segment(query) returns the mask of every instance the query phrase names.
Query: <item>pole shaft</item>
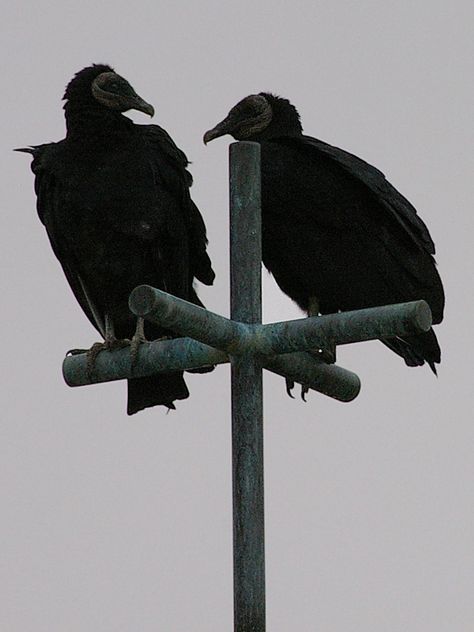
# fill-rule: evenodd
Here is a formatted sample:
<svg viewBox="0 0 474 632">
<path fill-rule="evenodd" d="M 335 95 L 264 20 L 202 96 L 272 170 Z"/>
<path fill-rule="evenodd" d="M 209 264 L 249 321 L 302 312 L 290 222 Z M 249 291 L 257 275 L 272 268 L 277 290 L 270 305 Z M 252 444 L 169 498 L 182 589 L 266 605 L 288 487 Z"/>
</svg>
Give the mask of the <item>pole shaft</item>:
<svg viewBox="0 0 474 632">
<path fill-rule="evenodd" d="M 262 368 L 254 355 L 231 356 L 232 413 L 233 514 L 234 584 L 234 632 L 264 632 L 265 626 L 264 504 L 263 455 L 263 413 Z M 261 239 L 260 150 L 259 143 L 233 143 L 230 147 L 230 221 L 231 319 L 246 323 L 261 323 Z"/>
<path fill-rule="evenodd" d="M 260 172 L 260 147 L 259 143 L 242 142 L 230 144 L 230 259 L 231 319 L 247 323 L 261 323 L 262 314 L 261 301 L 261 195 Z"/>
</svg>

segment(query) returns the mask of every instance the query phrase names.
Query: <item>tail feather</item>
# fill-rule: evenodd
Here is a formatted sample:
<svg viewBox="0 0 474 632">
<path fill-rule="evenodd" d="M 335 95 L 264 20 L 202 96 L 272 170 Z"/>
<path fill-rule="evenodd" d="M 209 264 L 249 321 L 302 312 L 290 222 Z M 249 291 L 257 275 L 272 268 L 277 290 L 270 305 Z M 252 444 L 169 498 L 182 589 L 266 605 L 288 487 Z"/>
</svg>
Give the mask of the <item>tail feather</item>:
<svg viewBox="0 0 474 632">
<path fill-rule="evenodd" d="M 175 409 L 174 401 L 185 399 L 189 396 L 189 392 L 181 372 L 175 372 L 175 373 L 156 375 L 140 378 L 136 378 L 128 380 L 128 391 L 127 414 L 132 415 L 144 409 L 158 405 L 163 405 L 170 409 Z"/>
<path fill-rule="evenodd" d="M 436 364 L 440 363 L 441 359 L 441 351 L 434 331 L 431 329 L 427 332 L 411 336 L 405 336 L 402 338 L 390 338 L 381 340 L 386 346 L 403 358 L 408 366 L 422 366 L 426 361 L 435 375 L 437 375 Z"/>
</svg>

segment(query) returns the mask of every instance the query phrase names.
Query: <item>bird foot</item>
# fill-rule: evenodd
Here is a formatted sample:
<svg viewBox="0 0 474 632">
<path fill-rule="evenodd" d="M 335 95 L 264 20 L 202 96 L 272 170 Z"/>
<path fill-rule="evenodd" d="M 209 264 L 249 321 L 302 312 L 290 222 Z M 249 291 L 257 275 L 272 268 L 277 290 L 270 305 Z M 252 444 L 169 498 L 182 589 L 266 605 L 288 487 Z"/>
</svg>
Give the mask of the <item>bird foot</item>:
<svg viewBox="0 0 474 632">
<path fill-rule="evenodd" d="M 140 345 L 144 343 L 150 342 L 146 337 L 143 331 L 138 327 L 136 331 L 130 342 L 131 367 L 134 368 L 138 361 L 138 356 Z M 152 341 L 154 342 L 174 339 L 170 336 L 163 336 Z"/>
<path fill-rule="evenodd" d="M 325 347 L 327 348 L 310 351 L 310 354 L 314 357 L 326 364 L 334 364 L 336 361 L 336 345 L 330 344 Z M 306 403 L 306 396 L 310 389 L 309 385 L 301 385 L 301 399 Z"/>
<path fill-rule="evenodd" d="M 103 351 L 114 351 L 131 345 L 130 340 L 126 339 L 109 338 L 102 342 L 95 342 L 90 349 L 86 351 L 87 360 L 86 369 L 87 374 L 90 380 L 93 380 L 96 360 L 99 354 Z"/>
<path fill-rule="evenodd" d="M 320 362 L 327 364 L 334 364 L 336 361 L 336 346 L 331 344 L 324 349 L 311 350 L 308 353 Z M 295 385 L 295 381 L 286 378 L 286 391 L 289 396 L 294 399 L 292 392 Z M 306 396 L 310 389 L 308 385 L 301 384 L 301 399 L 306 403 Z"/>
<path fill-rule="evenodd" d="M 336 345 L 329 345 L 323 349 L 319 349 L 317 352 L 318 357 L 326 364 L 334 364 L 336 361 Z"/>
<path fill-rule="evenodd" d="M 293 399 L 294 399 L 294 394 L 293 396 L 292 391 L 295 386 L 295 382 L 286 378 L 286 391 L 289 396 Z M 306 385 L 301 385 L 301 398 L 305 403 L 306 401 L 306 394 L 310 391 L 310 387 Z"/>
</svg>

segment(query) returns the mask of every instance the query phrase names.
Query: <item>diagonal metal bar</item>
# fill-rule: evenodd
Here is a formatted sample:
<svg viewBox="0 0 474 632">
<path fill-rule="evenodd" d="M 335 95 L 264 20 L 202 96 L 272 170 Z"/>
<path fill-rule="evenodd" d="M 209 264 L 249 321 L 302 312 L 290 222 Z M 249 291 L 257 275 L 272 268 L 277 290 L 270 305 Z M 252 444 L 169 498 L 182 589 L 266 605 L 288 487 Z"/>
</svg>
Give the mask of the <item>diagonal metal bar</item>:
<svg viewBox="0 0 474 632">
<path fill-rule="evenodd" d="M 235 352 L 242 348 L 243 342 L 248 330 L 244 324 L 227 318 L 160 290 L 147 285 L 143 285 L 134 289 L 129 298 L 129 308 L 135 315 L 144 317 L 148 321 L 161 325 L 178 334 L 185 335 L 230 353 Z"/>
<path fill-rule="evenodd" d="M 350 402 L 358 396 L 361 386 L 359 377 L 353 372 L 333 364 L 329 365 L 305 352 L 299 352 L 264 358 L 264 368 L 316 391 L 342 402 Z"/>
<path fill-rule="evenodd" d="M 253 354 L 268 355 L 315 349 L 332 342 L 338 345 L 390 337 L 420 333 L 428 330 L 432 322 L 431 312 L 427 303 L 423 300 L 300 319 L 263 325 L 259 323 L 247 324 L 226 318 L 145 284 L 134 289 L 129 300 L 130 309 L 134 313 L 171 330 L 234 354 Z"/>
</svg>

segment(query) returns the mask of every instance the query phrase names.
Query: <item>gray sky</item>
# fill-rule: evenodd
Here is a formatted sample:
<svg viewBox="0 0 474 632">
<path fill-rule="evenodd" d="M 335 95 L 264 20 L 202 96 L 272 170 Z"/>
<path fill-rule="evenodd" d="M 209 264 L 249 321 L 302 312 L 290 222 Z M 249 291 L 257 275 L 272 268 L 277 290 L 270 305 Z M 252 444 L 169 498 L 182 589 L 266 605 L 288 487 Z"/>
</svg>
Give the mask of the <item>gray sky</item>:
<svg viewBox="0 0 474 632">
<path fill-rule="evenodd" d="M 368 632 L 469 632 L 474 624 L 473 482 L 474 478 L 472 392 L 473 253 L 472 186 L 472 3 L 466 1 L 248 2 L 90 2 L 18 0 L 3 7 L 0 44 L 3 63 L 1 228 L 2 316 L 1 410 L 0 629 L 10 632 L 156 632 L 219 632 L 232 629 L 230 410 L 228 366 L 207 375 L 186 377 L 193 396 L 168 415 L 160 407 L 127 418 L 123 382 L 73 390 L 62 382 L 61 363 L 66 349 L 90 345 L 97 337 L 71 294 L 36 214 L 29 159 L 10 148 L 61 139 L 65 133 L 61 97 L 71 75 L 92 62 L 110 63 L 156 108 L 155 121 L 167 129 L 193 163 L 193 197 L 205 216 L 217 278 L 215 286 L 199 292 L 210 309 L 228 315 L 227 138 L 203 147 L 201 135 L 245 95 L 266 89 L 290 98 L 300 111 L 305 132 L 347 149 L 378 166 L 415 205 L 431 230 L 447 295 L 446 319 L 437 331 L 444 355 L 437 380 L 428 369 L 410 369 L 378 342 L 341 348 L 337 362 L 361 376 L 363 392 L 352 404 L 342 404 L 311 392 L 308 403 L 287 398 L 282 379 L 265 375 L 266 532 L 268 629 L 274 632 Z M 270 321 L 302 316 L 264 272 L 265 320 Z M 149 122 L 139 113 L 131 115 L 138 122 Z"/>
</svg>

